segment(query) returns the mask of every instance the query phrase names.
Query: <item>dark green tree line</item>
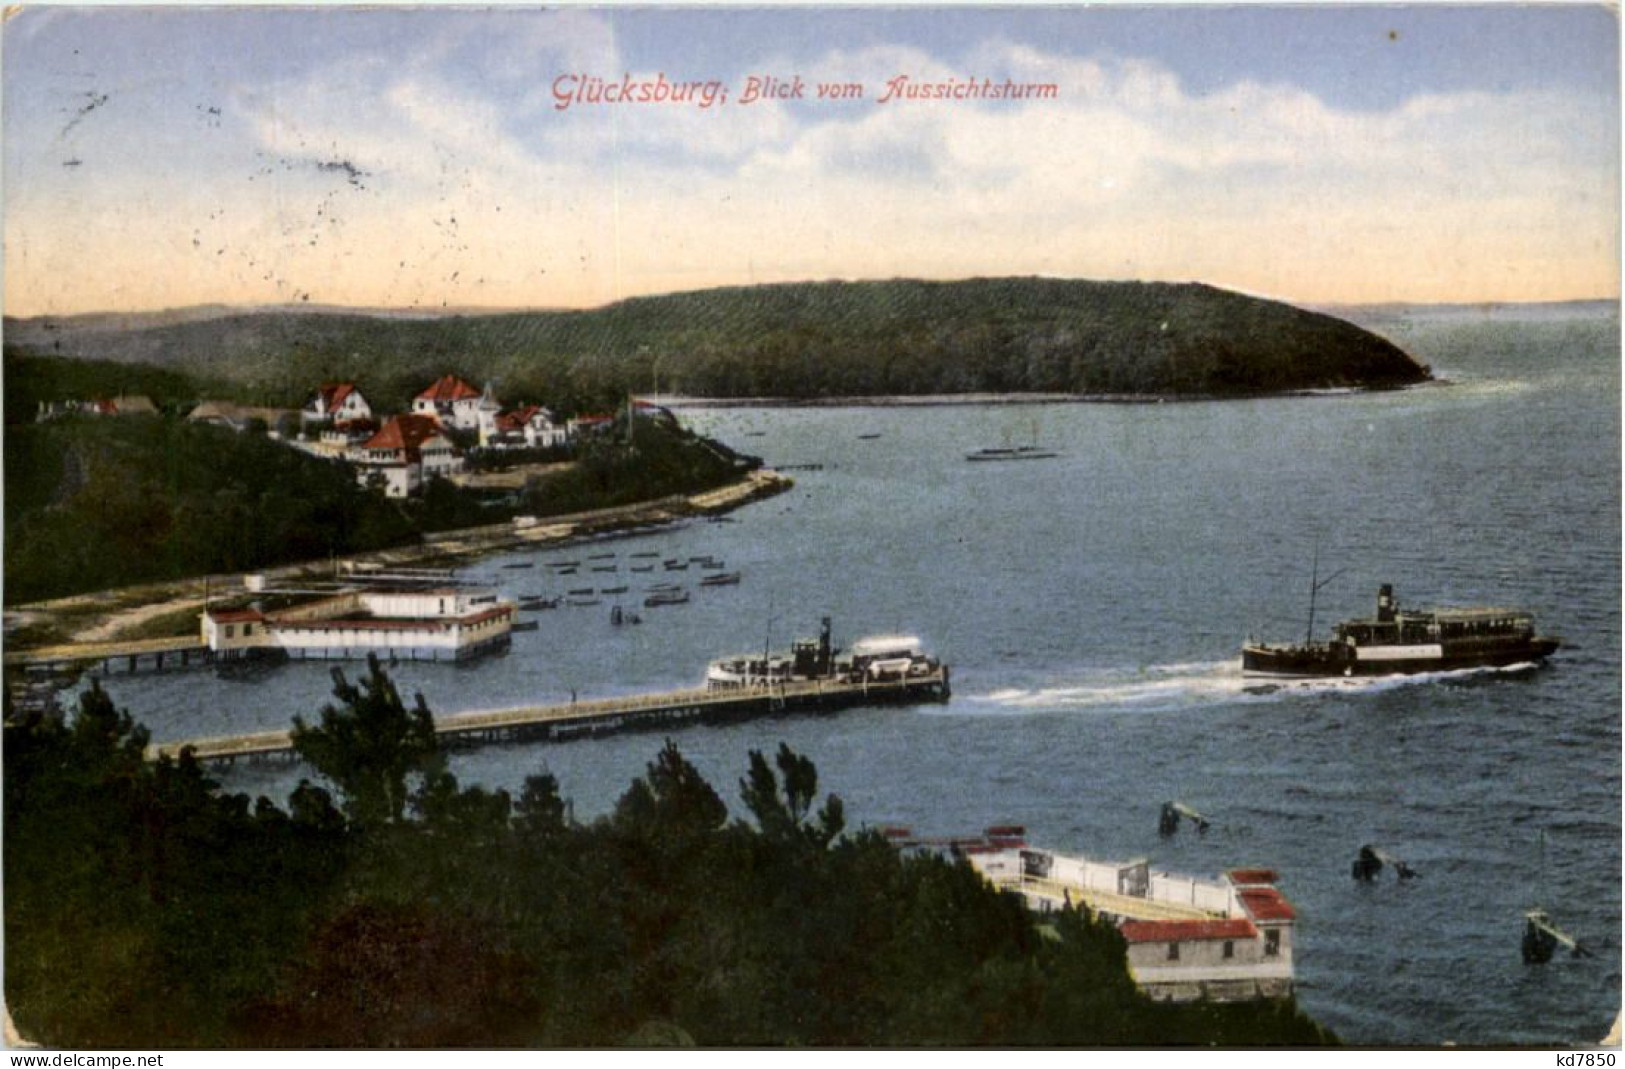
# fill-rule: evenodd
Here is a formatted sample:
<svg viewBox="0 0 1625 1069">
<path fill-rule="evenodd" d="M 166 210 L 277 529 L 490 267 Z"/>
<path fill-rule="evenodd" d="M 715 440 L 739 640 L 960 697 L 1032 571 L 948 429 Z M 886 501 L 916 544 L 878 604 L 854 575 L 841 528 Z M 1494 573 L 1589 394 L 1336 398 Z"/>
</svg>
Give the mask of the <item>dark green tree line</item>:
<svg viewBox="0 0 1625 1069">
<path fill-rule="evenodd" d="M 296 726 L 298 745 L 327 787 L 303 780 L 284 806 L 222 791 L 191 759 L 145 761 L 146 733 L 93 685 L 68 723 L 42 717 L 5 726 L 6 999 L 23 1034 L 61 1046 L 555 1046 L 636 1044 L 909 1046 L 1319 1044 L 1331 1039 L 1290 1005 L 1153 1004 L 1134 988 L 1116 929 L 1078 909 L 1036 919 L 1014 896 L 993 890 L 968 866 L 937 857 L 903 857 L 875 833 L 847 831 L 838 797 L 820 796 L 814 763 L 786 747 L 752 755 L 739 789 L 745 817 L 732 817 L 723 798 L 669 740 L 604 818 L 576 823 L 553 775 L 529 776 L 519 795 L 461 785 L 445 767 L 422 699 L 408 707 L 375 661 L 355 686 L 341 676 L 318 724 Z"/>
</svg>

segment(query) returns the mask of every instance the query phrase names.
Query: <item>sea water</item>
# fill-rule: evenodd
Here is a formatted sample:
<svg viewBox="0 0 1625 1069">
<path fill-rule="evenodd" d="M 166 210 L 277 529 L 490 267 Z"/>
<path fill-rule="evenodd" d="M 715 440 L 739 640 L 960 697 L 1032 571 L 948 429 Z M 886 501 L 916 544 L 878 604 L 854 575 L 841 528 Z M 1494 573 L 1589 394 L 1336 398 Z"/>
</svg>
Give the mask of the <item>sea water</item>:
<svg viewBox="0 0 1625 1069">
<path fill-rule="evenodd" d="M 794 490 L 733 514 L 645 536 L 489 558 L 463 569 L 514 596 L 626 584 L 641 625 L 612 627 L 610 605 L 527 614 L 540 628 L 515 635 L 510 653 L 467 666 L 399 665 L 402 690 L 421 690 L 437 713 L 696 685 L 712 657 L 784 646 L 832 616 L 838 644 L 882 631 L 917 634 L 954 669 L 951 703 L 679 729 L 670 735 L 734 807 L 749 751 L 787 744 L 816 761 L 822 789 L 840 793 L 852 824 L 904 824 L 923 834 L 971 833 L 993 823 L 1023 823 L 1033 844 L 1110 860 L 1149 856 L 1155 868 L 1209 875 L 1240 865 L 1274 867 L 1297 910 L 1296 961 L 1300 1004 L 1347 1041 L 1366 1044 L 1570 1044 L 1599 1041 L 1620 1008 L 1621 771 L 1619 323 L 1612 308 L 1391 315 L 1371 323 L 1449 382 L 1402 391 L 1201 403 L 688 409 L 683 421 L 776 465 L 799 466 Z M 1317 635 L 1339 619 L 1371 612 L 1378 584 L 1391 582 L 1402 605 L 1501 605 L 1527 609 L 1566 645 L 1546 668 L 1262 686 L 1239 675 L 1239 647 L 1249 635 L 1286 642 L 1303 638 L 1318 552 Z M 292 664 L 248 681 L 197 673 L 108 679 L 107 688 L 163 740 L 285 726 L 295 712 L 312 720 L 332 689 L 328 664 Z M 659 748 L 658 734 L 459 752 L 451 766 L 461 780 L 516 790 L 529 773 L 552 770 L 581 820 L 605 813 Z M 1524 911 L 1540 905 L 1597 955 L 1525 966 L 1519 953 Z M 1357 883 L 1349 867 L 1366 842 L 1405 859 L 1422 878 Z M 282 797 L 304 771 L 250 766 L 220 773 L 228 789 Z M 739 586 L 699 589 L 700 565 L 669 572 L 658 561 L 710 554 L 744 575 Z M 1208 834 L 1157 835 L 1159 807 L 1176 798 L 1214 820 Z M 1017 463 L 966 463 L 976 448 L 1036 444 L 1061 456 Z M 692 589 L 688 606 L 643 608 L 642 589 L 672 581 Z M 616 573 L 592 573 L 586 555 L 611 552 Z M 555 576 L 547 561 L 582 560 L 576 576 Z"/>
</svg>

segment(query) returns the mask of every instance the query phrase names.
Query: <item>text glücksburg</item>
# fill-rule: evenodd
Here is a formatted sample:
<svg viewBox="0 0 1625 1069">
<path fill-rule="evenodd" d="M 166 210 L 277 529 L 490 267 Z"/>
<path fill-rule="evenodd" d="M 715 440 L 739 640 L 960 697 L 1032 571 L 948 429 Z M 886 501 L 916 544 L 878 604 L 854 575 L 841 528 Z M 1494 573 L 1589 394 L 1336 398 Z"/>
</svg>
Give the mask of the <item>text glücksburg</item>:
<svg viewBox="0 0 1625 1069">
<path fill-rule="evenodd" d="M 952 77 L 933 81 L 918 80 L 908 75 L 897 75 L 879 83 L 878 90 L 857 81 L 807 81 L 800 75 L 781 76 L 764 74 L 747 76 L 735 103 L 737 107 L 772 101 L 837 102 L 871 101 L 876 104 L 899 102 L 941 102 L 1058 100 L 1060 87 L 1054 83 L 1027 83 L 1006 79 Z M 671 80 L 662 71 L 651 77 L 634 78 L 629 72 L 618 80 L 577 73 L 558 75 L 551 84 L 555 111 L 578 106 L 615 105 L 677 105 L 708 109 L 729 103 L 730 86 L 721 80 Z"/>
</svg>

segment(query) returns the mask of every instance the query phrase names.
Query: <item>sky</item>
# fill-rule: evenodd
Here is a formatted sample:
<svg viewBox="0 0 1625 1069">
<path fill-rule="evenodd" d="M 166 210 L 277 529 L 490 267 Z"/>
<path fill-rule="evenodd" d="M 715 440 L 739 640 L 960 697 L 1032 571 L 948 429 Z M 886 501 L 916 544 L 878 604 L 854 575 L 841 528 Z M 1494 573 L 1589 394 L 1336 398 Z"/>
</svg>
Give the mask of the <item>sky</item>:
<svg viewBox="0 0 1625 1069">
<path fill-rule="evenodd" d="M 206 304 L 314 304 L 405 308 L 588 307 L 645 294 L 780 281 L 1014 275 L 1202 282 L 1299 303 L 1533 301 L 1617 297 L 1620 289 L 1618 16 L 1602 5 L 1360 7 L 553 8 L 21 8 L 2 27 L 4 300 L 8 316 L 139 310 Z M 633 100 L 591 100 L 594 81 L 632 87 Z M 755 84 L 801 91 L 801 99 L 750 98 Z M 693 84 L 683 100 L 657 100 L 663 86 Z M 1021 96 L 969 95 L 1009 83 Z"/>
</svg>

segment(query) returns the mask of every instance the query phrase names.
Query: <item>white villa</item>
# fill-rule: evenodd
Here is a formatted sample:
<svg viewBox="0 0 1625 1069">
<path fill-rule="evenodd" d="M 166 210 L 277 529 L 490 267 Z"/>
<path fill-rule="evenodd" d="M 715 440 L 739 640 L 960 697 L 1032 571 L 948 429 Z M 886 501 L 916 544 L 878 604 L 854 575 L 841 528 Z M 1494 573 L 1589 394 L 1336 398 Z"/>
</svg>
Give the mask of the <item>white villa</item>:
<svg viewBox="0 0 1625 1069">
<path fill-rule="evenodd" d="M 412 495 L 431 478 L 454 473 L 462 469 L 462 460 L 436 418 L 424 415 L 403 415 L 390 418 L 380 430 L 350 452 L 349 458 L 356 467 L 358 481 L 365 487 L 376 477 L 383 477 L 386 496 L 401 498 Z"/>
<path fill-rule="evenodd" d="M 565 426 L 558 422 L 551 411 L 539 405 L 530 404 L 496 415 L 491 435 L 487 439 L 482 436 L 482 445 L 494 448 L 546 448 L 566 445 L 570 437 Z"/>
<path fill-rule="evenodd" d="M 353 382 L 324 383 L 302 412 L 305 419 L 311 422 L 340 422 L 371 419 L 373 414 L 371 407 Z"/>
<path fill-rule="evenodd" d="M 478 430 L 480 426 L 480 412 L 485 396 L 457 376 L 448 373 L 414 398 L 413 415 L 436 418 L 445 428 L 461 430 Z"/>
</svg>

